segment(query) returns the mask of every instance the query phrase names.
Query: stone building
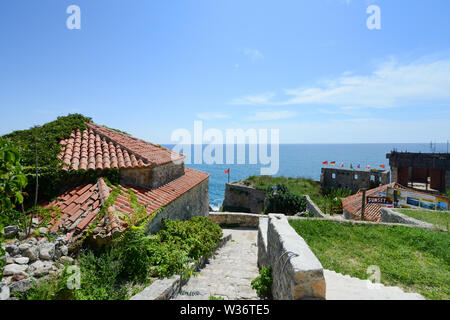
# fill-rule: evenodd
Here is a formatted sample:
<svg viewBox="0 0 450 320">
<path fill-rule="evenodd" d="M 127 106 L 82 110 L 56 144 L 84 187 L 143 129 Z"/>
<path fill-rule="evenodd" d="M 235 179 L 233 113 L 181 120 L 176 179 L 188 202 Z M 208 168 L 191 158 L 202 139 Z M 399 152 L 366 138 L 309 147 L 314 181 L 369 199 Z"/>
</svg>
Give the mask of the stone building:
<svg viewBox="0 0 450 320">
<path fill-rule="evenodd" d="M 120 182 L 118 186 L 109 185 L 105 179 L 99 178 L 96 183 L 82 184 L 61 194 L 52 202 L 46 205 L 47 208 L 55 208 L 50 225 L 52 231 L 62 230 L 66 234 L 68 241 L 83 237 L 87 230 L 92 229 L 93 238 L 108 239 L 129 227 L 125 214 L 131 217 L 137 202 L 146 212 L 148 216 L 155 214 L 147 231 L 154 232 L 158 230 L 161 220 L 165 218 L 186 220 L 194 216 L 209 216 L 209 174 L 185 167 L 183 155 L 162 147 L 92 123 L 87 123 L 87 130 L 73 132 L 69 138 L 61 141 L 62 151 L 59 156 L 64 163 L 64 170 L 95 170 L 99 172 L 113 168 L 118 169 L 120 174 Z"/>
<path fill-rule="evenodd" d="M 222 206 L 222 211 L 234 212 L 255 213 L 262 213 L 265 207 L 266 191 L 257 189 L 241 184 L 241 182 L 235 182 L 226 184 L 225 195 L 224 200 Z"/>
<path fill-rule="evenodd" d="M 356 192 L 362 188 L 369 189 L 375 188 L 381 185 L 385 185 L 390 183 L 390 171 L 357 170 L 336 168 L 322 168 L 320 181 L 322 189 L 327 189 L 331 188 L 335 189 L 342 188 L 347 188 L 354 192 Z"/>
<path fill-rule="evenodd" d="M 450 188 L 450 154 L 420 153 L 396 152 L 394 151 L 386 155 L 386 156 L 389 161 L 392 173 L 392 181 L 402 185 L 424 190 L 442 192 Z"/>
</svg>

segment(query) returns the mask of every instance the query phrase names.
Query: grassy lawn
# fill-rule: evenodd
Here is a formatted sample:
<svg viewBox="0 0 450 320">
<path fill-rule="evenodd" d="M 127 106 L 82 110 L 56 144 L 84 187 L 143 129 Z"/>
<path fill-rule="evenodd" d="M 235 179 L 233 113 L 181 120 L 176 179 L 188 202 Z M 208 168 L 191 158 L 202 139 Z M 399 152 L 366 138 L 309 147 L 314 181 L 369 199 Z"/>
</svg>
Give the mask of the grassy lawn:
<svg viewBox="0 0 450 320">
<path fill-rule="evenodd" d="M 312 220 L 295 220 L 290 222 L 294 229 L 303 237 L 322 264 L 324 268 L 362 279 L 368 279 L 367 268 L 371 265 L 379 265 L 381 272 L 381 283 L 390 286 L 400 286 L 406 291 L 419 293 L 428 299 L 450 299 L 450 237 L 448 232 L 441 232 L 398 226 L 393 227 L 379 226 L 354 225 L 330 221 Z"/>
<path fill-rule="evenodd" d="M 242 183 L 260 190 L 267 190 L 267 188 L 277 184 L 285 184 L 292 193 L 302 196 L 303 195 L 309 195 L 314 202 L 321 208 L 325 204 L 324 199 L 321 190 L 320 182 L 315 181 L 311 179 L 301 178 L 295 178 L 263 176 L 252 176 L 240 182 Z"/>
<path fill-rule="evenodd" d="M 437 227 L 448 231 L 450 224 L 450 212 L 446 211 L 440 211 L 420 210 L 400 209 L 395 210 L 412 218 L 433 224 Z"/>
</svg>

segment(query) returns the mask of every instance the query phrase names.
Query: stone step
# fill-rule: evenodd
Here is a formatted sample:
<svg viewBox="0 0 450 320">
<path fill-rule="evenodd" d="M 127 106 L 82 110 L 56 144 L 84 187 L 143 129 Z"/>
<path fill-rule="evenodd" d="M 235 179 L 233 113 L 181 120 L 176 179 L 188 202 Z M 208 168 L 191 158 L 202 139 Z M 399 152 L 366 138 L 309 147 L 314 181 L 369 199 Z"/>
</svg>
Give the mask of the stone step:
<svg viewBox="0 0 450 320">
<path fill-rule="evenodd" d="M 327 300 L 424 300 L 425 298 L 419 294 L 405 292 L 400 287 L 386 286 L 382 284 L 370 285 L 369 281 L 356 278 L 329 270 L 324 270 L 324 274 L 326 282 L 327 292 Z"/>
</svg>

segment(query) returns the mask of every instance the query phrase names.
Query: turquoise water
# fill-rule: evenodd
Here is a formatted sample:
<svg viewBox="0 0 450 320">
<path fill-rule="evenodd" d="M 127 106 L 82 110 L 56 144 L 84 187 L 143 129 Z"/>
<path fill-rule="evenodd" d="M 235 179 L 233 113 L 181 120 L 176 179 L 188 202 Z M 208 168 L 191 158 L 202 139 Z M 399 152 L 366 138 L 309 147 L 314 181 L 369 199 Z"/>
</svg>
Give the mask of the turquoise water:
<svg viewBox="0 0 450 320">
<path fill-rule="evenodd" d="M 384 164 L 389 170 L 389 164 L 386 155 L 396 148 L 397 151 L 420 152 L 431 152 L 430 144 L 413 144 L 392 143 L 388 144 L 285 144 L 279 146 L 279 168 L 278 173 L 274 176 L 304 177 L 319 180 L 322 162 L 327 161 L 336 161 L 336 167 L 340 167 L 340 163 L 344 163 L 344 168 L 349 168 L 352 163 L 355 169 L 359 163 L 362 169 L 369 165 L 373 168 L 380 169 L 380 165 Z M 261 165 L 249 164 L 249 154 L 247 145 L 246 152 L 246 159 L 245 164 L 186 164 L 186 166 L 206 172 L 210 173 L 210 206 L 217 210 L 221 205 L 224 197 L 225 187 L 228 177 L 228 175 L 223 171 L 230 167 L 230 181 L 235 181 L 247 178 L 252 175 L 260 175 Z M 434 152 L 447 152 L 447 144 L 438 144 L 432 147 Z M 224 146 L 224 163 L 225 161 L 226 151 Z M 164 147 L 173 148 L 171 144 Z M 235 160 L 238 155 L 235 149 Z"/>
</svg>

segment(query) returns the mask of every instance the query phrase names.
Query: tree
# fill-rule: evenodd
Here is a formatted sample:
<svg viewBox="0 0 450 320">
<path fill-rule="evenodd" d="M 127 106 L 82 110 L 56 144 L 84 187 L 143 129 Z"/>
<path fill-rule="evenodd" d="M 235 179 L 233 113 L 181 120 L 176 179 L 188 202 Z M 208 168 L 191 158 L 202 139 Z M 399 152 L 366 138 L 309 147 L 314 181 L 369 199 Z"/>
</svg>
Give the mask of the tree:
<svg viewBox="0 0 450 320">
<path fill-rule="evenodd" d="M 18 150 L 9 142 L 1 138 L 0 139 L 0 212 L 2 213 L 6 210 L 13 210 L 18 204 L 22 204 L 24 199 L 22 190 L 26 187 L 28 182 L 26 176 L 23 172 L 22 166 L 20 162 L 20 156 Z"/>
</svg>

